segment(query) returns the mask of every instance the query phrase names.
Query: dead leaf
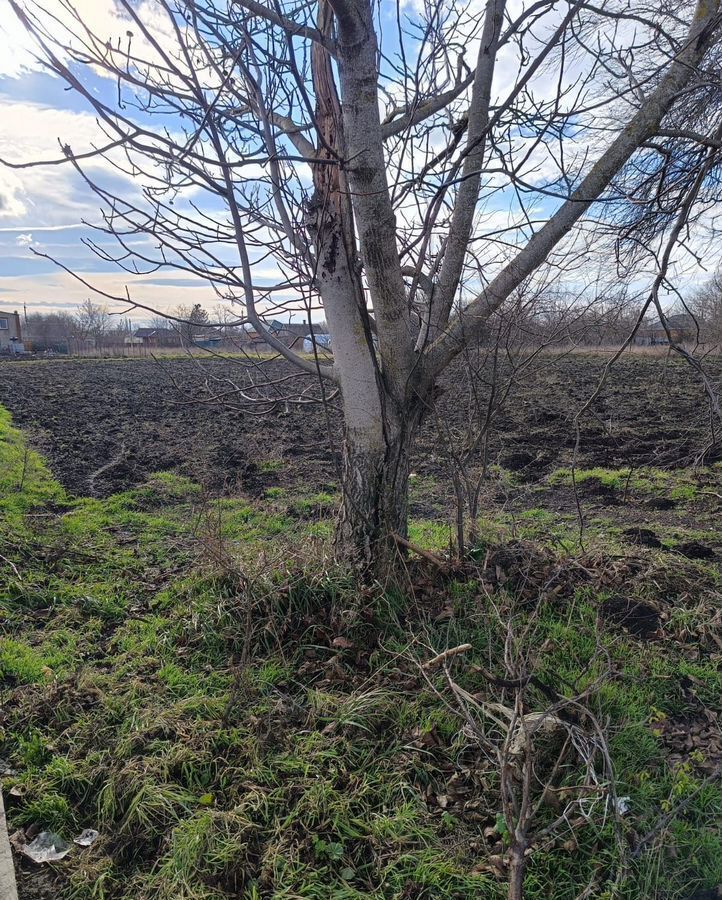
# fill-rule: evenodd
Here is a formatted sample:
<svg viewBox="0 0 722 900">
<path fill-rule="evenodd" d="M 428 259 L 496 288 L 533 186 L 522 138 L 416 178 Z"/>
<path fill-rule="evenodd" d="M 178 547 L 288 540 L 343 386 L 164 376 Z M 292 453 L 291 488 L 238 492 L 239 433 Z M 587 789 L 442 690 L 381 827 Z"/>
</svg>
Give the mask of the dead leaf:
<svg viewBox="0 0 722 900">
<path fill-rule="evenodd" d="M 355 645 L 349 639 L 343 636 L 337 636 L 332 642 L 332 646 L 337 649 L 341 649 L 346 650 L 352 649 Z"/>
</svg>

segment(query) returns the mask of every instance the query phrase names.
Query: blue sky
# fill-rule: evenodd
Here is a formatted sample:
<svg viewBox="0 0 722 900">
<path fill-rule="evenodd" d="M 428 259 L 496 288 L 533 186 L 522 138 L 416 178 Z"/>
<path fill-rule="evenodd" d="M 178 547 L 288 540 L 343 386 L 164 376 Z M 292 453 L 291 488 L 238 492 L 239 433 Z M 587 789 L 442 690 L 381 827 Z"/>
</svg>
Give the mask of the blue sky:
<svg viewBox="0 0 722 900">
<path fill-rule="evenodd" d="M 132 279 L 109 262 L 98 259 L 83 242 L 91 238 L 112 248 L 115 244 L 82 223 L 100 222 L 99 201 L 68 165 L 19 170 L 0 167 L 0 308 L 13 309 L 26 305 L 29 311 L 72 310 L 92 292 L 37 252 L 53 258 L 112 296 L 123 296 L 128 285 L 138 301 L 165 311 L 177 305 L 199 302 L 211 309 L 217 302 L 212 290 L 201 282 L 167 271 Z M 10 51 L 0 59 L 0 157 L 15 161 L 58 158 L 61 144 L 69 143 L 77 154 L 104 140 L 81 97 L 66 89 L 62 80 L 41 71 L 32 54 L 30 41 L 10 10 L 6 0 L 0 0 L 0 38 Z M 124 36 L 128 23 L 120 18 L 112 0 L 74 0 L 97 35 Z M 504 227 L 514 204 L 513 197 L 499 193 L 485 211 L 496 227 Z M 96 93 L 115 92 L 115 83 L 84 69 L 87 86 Z M 120 195 L 137 187 L 130 179 L 126 184 L 106 166 L 100 180 L 116 179 Z M 394 27 L 385 29 L 387 53 L 397 47 Z M 153 14 L 152 2 L 138 0 L 149 16 Z M 278 272 L 269 274 L 267 280 L 277 281 Z"/>
<path fill-rule="evenodd" d="M 15 170 L 0 165 L 0 310 L 22 309 L 25 304 L 29 311 L 73 310 L 93 292 L 37 252 L 55 258 L 109 295 L 123 297 L 128 286 L 138 301 L 161 310 L 200 302 L 210 310 L 218 303 L 212 289 L 201 281 L 170 270 L 132 278 L 111 263 L 97 258 L 82 241 L 90 239 L 114 248 L 114 242 L 99 235 L 84 223 L 101 222 L 98 200 L 69 165 Z M 80 97 L 65 88 L 62 80 L 43 72 L 33 58 L 30 41 L 5 0 L 0 0 L 0 158 L 16 161 L 55 159 L 60 155 L 59 141 L 79 153 L 104 140 L 95 120 Z M 74 0 L 89 26 L 99 35 L 122 36 L 129 25 L 119 15 L 112 0 Z M 480 228 L 504 228 L 519 210 L 510 191 L 497 191 L 487 206 L 481 205 Z M 97 170 L 103 182 L 114 181 L 120 195 L 137 189 L 136 183 L 105 166 Z M 502 60 L 499 76 L 503 91 L 508 89 L 519 69 L 514 54 Z M 97 93 L 115 92 L 115 83 L 85 70 L 86 84 Z M 546 214 L 555 203 L 540 195 L 534 199 L 536 214 Z M 699 269 L 685 277 L 690 285 L 707 275 Z M 152 0 L 137 0 L 150 17 L 154 11 Z M 265 279 L 276 282 L 279 272 L 268 265 Z M 386 51 L 393 51 L 394 29 L 384 30 L 392 36 Z M 707 257 L 708 272 L 716 264 Z M 539 173 L 545 169 L 541 159 Z"/>
<path fill-rule="evenodd" d="M 132 283 L 139 300 L 166 310 L 178 304 L 201 302 L 210 308 L 216 303 L 212 290 L 195 280 L 168 272 L 131 279 L 111 263 L 98 259 L 82 241 L 89 239 L 111 247 L 115 244 L 83 223 L 100 223 L 99 201 L 69 165 L 15 170 L 0 165 L 0 309 L 11 310 L 27 307 L 28 311 L 71 311 L 93 293 L 49 260 L 36 255 L 35 251 L 57 259 L 108 294 L 124 296 L 126 284 Z M 95 140 L 103 142 L 94 119 L 81 97 L 66 89 L 61 79 L 42 71 L 32 57 L 31 44 L 5 0 L 0 0 L 0 97 L 0 157 L 14 162 L 57 158 L 61 155 L 59 142 L 70 144 L 76 153 L 89 149 Z M 124 34 L 125 24 L 119 19 L 110 0 L 85 0 L 77 5 L 87 7 L 86 12 L 101 33 Z M 114 84 L 91 73 L 84 76 L 92 91 L 100 93 L 115 89 Z M 123 194 L 123 177 L 104 171 L 104 184 L 113 179 Z"/>
</svg>

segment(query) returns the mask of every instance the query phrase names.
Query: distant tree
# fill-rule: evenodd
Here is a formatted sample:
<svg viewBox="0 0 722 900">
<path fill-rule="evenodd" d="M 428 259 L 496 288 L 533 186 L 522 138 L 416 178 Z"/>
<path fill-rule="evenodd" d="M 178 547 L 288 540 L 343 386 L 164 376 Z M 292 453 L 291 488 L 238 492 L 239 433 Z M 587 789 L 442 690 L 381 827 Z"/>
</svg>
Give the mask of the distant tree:
<svg viewBox="0 0 722 900">
<path fill-rule="evenodd" d="M 148 323 L 148 327 L 155 329 L 167 329 L 171 326 L 167 317 L 162 315 L 155 315 L 150 318 Z"/>
<path fill-rule="evenodd" d="M 83 342 L 92 341 L 96 347 L 101 348 L 111 328 L 111 319 L 107 305 L 95 303 L 89 298 L 78 306 L 74 319 L 75 323 L 75 338 Z"/>
<path fill-rule="evenodd" d="M 243 325 L 238 318 L 228 306 L 222 304 L 218 304 L 213 311 L 212 319 L 217 324 L 214 329 L 220 337 L 237 345 L 242 343 L 245 332 Z"/>
<path fill-rule="evenodd" d="M 33 313 L 28 316 L 24 332 L 26 336 L 35 346 L 47 349 L 69 347 L 76 328 L 73 316 L 66 313 L 51 313 L 47 314 Z"/>
<path fill-rule="evenodd" d="M 84 154 L 63 143 L 64 158 L 95 190 L 106 212 L 103 230 L 118 238 L 117 264 L 132 273 L 155 266 L 201 277 L 283 357 L 339 395 L 345 422 L 343 502 L 337 533 L 339 550 L 379 575 L 395 563 L 407 529 L 410 454 L 421 420 L 433 406 L 437 379 L 467 348 L 486 338 L 493 316 L 528 279 L 588 265 L 589 235 L 600 224 L 659 263 L 659 274 L 648 304 L 655 300 L 677 242 L 703 201 L 715 201 L 722 150 L 720 63 L 720 0 L 648 0 L 483 1 L 480 8 L 456 0 L 384 5 L 367 0 L 276 1 L 155 0 L 151 19 L 134 0 L 115 0 L 127 36 L 96 34 L 72 0 L 63 0 L 62 18 L 42 0 L 8 0 L 34 38 L 45 65 L 87 103 L 107 134 L 107 146 Z M 328 322 L 335 361 L 321 364 L 287 347 L 267 326 L 267 316 L 303 307 L 310 321 L 320 309 Z M 102 176 L 108 168 L 86 165 L 91 156 L 104 156 L 143 188 L 136 194 Z M 110 76 L 118 89 L 98 93 L 85 71 Z M 208 323 L 190 311 L 187 333 Z M 128 243 L 126 235 L 150 235 L 151 241 Z M 308 381 L 294 395 L 306 400 Z M 280 388 L 269 376 L 269 396 Z"/>
<path fill-rule="evenodd" d="M 193 306 L 190 314 L 191 332 L 192 338 L 195 338 L 208 330 L 210 323 L 210 318 L 208 312 L 198 303 Z"/>
<path fill-rule="evenodd" d="M 179 304 L 173 311 L 173 325 L 180 334 L 184 344 L 189 345 L 201 334 L 205 333 L 209 330 L 210 320 L 209 313 L 198 303 L 191 306 Z"/>
<path fill-rule="evenodd" d="M 690 299 L 687 305 L 697 321 L 700 329 L 700 338 L 704 343 L 714 345 L 722 352 L 722 270 L 718 270 L 716 274 L 703 285 Z"/>
</svg>

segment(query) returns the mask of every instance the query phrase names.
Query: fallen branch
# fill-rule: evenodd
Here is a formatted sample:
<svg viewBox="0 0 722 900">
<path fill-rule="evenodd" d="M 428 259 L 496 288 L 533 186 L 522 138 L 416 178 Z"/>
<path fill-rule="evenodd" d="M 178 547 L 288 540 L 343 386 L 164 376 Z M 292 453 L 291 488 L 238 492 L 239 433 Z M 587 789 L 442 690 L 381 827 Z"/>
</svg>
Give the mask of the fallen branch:
<svg viewBox="0 0 722 900">
<path fill-rule="evenodd" d="M 17 578 L 18 580 L 22 581 L 19 571 L 15 564 L 4 555 L 0 554 L 0 560 L 8 566 L 9 566 Z"/>
<path fill-rule="evenodd" d="M 126 450 L 125 443 L 121 443 L 119 452 L 109 461 L 91 473 L 87 480 L 90 496 L 96 496 L 95 483 L 100 476 L 109 470 L 119 465 L 124 461 L 128 454 Z"/>
<path fill-rule="evenodd" d="M 396 543 L 408 549 L 437 567 L 442 568 L 446 568 L 446 563 L 443 559 L 432 553 L 421 548 L 399 535 L 395 533 L 391 535 Z"/>
<path fill-rule="evenodd" d="M 423 665 L 422 668 L 426 670 L 433 668 L 447 661 L 472 649 L 472 644 L 466 643 L 453 648 L 450 648 L 434 657 Z"/>
</svg>

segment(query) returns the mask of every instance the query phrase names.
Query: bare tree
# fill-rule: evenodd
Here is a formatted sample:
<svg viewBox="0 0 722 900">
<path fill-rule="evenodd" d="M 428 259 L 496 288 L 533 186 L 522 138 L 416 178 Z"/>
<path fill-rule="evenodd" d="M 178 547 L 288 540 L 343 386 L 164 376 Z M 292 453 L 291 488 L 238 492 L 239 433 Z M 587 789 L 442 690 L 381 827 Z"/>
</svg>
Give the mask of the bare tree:
<svg viewBox="0 0 722 900">
<path fill-rule="evenodd" d="M 47 314 L 35 313 L 29 315 L 26 320 L 25 332 L 32 343 L 34 349 L 48 350 L 69 348 L 72 337 L 75 332 L 75 320 L 69 313 L 51 313 Z"/>
<path fill-rule="evenodd" d="M 315 3 L 197 0 L 156 0 L 152 22 L 143 20 L 133 0 L 117 0 L 128 23 L 125 35 L 94 35 L 70 0 L 10 0 L 11 7 L 35 38 L 44 63 L 89 104 L 106 136 L 103 145 L 82 153 L 65 144 L 58 160 L 36 162 L 71 165 L 97 195 L 104 210 L 103 230 L 120 245 L 114 258 L 101 241 L 94 249 L 134 274 L 168 268 L 206 281 L 278 354 L 321 382 L 320 397 L 339 393 L 344 417 L 343 505 L 338 528 L 339 546 L 347 556 L 380 572 L 392 564 L 406 531 L 409 455 L 420 421 L 433 405 L 435 383 L 457 356 L 483 338 L 498 308 L 541 269 L 575 272 L 586 259 L 595 222 L 648 242 L 671 229 L 680 206 L 691 223 L 694 203 L 682 204 L 692 182 L 699 202 L 720 154 L 719 0 L 636 2 L 628 0 L 544 0 L 522 4 L 518 15 L 505 0 L 485 0 L 481 14 L 464 4 L 432 0 L 391 11 L 368 0 L 319 0 Z M 328 321 L 334 356 L 332 365 L 297 354 L 267 328 L 268 315 L 302 308 L 310 322 L 319 309 Z M 100 156 L 130 177 L 136 190 L 122 193 L 87 160 Z M 118 82 L 115 96 L 94 91 L 82 72 L 91 70 Z M 153 236 L 146 245 L 129 239 L 140 233 Z M 636 215 L 619 214 L 632 198 Z"/>
<path fill-rule="evenodd" d="M 515 291 L 487 322 L 485 342 L 465 348 L 455 374 L 456 384 L 463 384 L 463 415 L 457 415 L 455 427 L 451 425 L 452 418 L 442 402 L 434 409 L 435 419 L 440 438 L 440 453 L 446 460 L 456 499 L 456 543 L 459 554 L 463 555 L 467 537 L 473 545 L 479 538 L 479 514 L 482 489 L 490 474 L 490 449 L 498 418 L 506 406 L 515 400 L 518 387 L 553 365 L 569 351 L 570 346 L 588 333 L 595 303 L 583 304 L 579 298 L 561 297 L 557 291 L 542 288 Z M 452 401 L 459 410 L 460 400 L 457 394 Z M 552 350 L 559 343 L 560 349 Z"/>
<path fill-rule="evenodd" d="M 704 284 L 689 300 L 688 306 L 698 322 L 701 334 L 701 340 L 706 344 L 717 348 L 718 353 L 722 353 L 722 272 L 718 271 L 715 275 Z"/>
<path fill-rule="evenodd" d="M 563 690 L 541 675 L 539 663 L 546 645 L 538 638 L 536 611 L 525 621 L 512 599 L 510 609 L 501 608 L 492 596 L 487 596 L 487 606 L 503 640 L 503 649 L 497 657 L 504 670 L 499 674 L 478 664 L 473 667 L 476 682 L 482 689 L 470 694 L 456 679 L 452 667 L 474 648 L 468 642 L 435 654 L 420 668 L 431 690 L 454 710 L 463 723 L 463 736 L 477 744 L 490 769 L 495 769 L 499 787 L 500 820 L 494 830 L 506 832 L 506 850 L 487 859 L 488 869 L 508 877 L 508 900 L 523 900 L 526 867 L 534 853 L 565 836 L 575 847 L 576 832 L 613 823 L 620 858 L 625 856 L 620 810 L 607 734 L 593 712 L 597 696 L 613 675 L 609 652 L 599 640 L 579 682 L 565 684 Z M 440 669 L 443 678 L 434 677 Z M 593 670 L 600 674 L 590 679 Z"/>
<path fill-rule="evenodd" d="M 92 342 L 94 346 L 100 349 L 111 326 L 110 314 L 107 305 L 95 303 L 89 298 L 78 306 L 76 315 L 74 317 L 76 339 L 84 343 Z"/>
<path fill-rule="evenodd" d="M 168 320 L 165 316 L 161 315 L 153 315 L 148 321 L 149 327 L 156 329 L 167 329 L 169 326 Z"/>
<path fill-rule="evenodd" d="M 196 338 L 202 333 L 207 331 L 211 321 L 208 312 L 198 303 L 191 306 L 181 305 L 177 306 L 173 312 L 175 319 L 175 328 L 179 333 L 183 343 L 187 346 L 191 346 Z"/>
</svg>

